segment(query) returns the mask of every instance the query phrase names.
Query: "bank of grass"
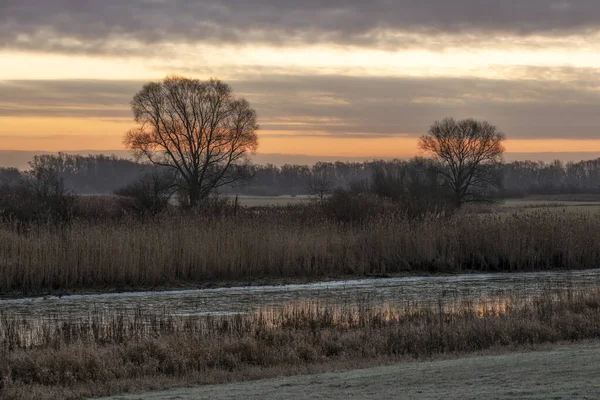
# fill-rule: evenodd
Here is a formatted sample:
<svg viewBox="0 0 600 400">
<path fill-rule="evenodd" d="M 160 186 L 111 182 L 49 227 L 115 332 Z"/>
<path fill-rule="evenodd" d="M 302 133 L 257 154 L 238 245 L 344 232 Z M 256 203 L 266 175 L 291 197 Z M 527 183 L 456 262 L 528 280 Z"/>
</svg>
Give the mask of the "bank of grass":
<svg viewBox="0 0 600 400">
<path fill-rule="evenodd" d="M 339 223 L 293 209 L 273 208 L 235 216 L 207 217 L 195 215 L 168 215 L 150 220 L 127 219 L 98 222 L 75 221 L 65 226 L 38 224 L 15 230 L 6 222 L 0 228 L 0 294 L 30 294 L 123 288 L 177 287 L 182 285 L 291 279 L 321 279 L 338 277 L 401 274 L 520 271 L 597 268 L 600 264 L 600 213 L 566 213 L 549 210 L 529 213 L 468 215 L 411 221 L 396 217 L 378 216 L 361 223 Z"/>
<path fill-rule="evenodd" d="M 141 391 L 181 385 L 214 383 L 270 377 L 280 374 L 293 374 L 409 360 L 453 356 L 495 349 L 519 349 L 560 342 L 600 338 L 600 294 L 599 290 L 548 292 L 532 299 L 497 299 L 495 303 L 466 301 L 447 303 L 443 298 L 435 305 L 408 304 L 404 307 L 341 306 L 322 304 L 294 304 L 287 307 L 231 317 L 196 318 L 132 315 L 92 315 L 84 321 L 45 320 L 34 324 L 10 315 L 0 316 L 0 399 L 76 399 L 88 396 L 100 396 L 135 390 Z"/>
</svg>

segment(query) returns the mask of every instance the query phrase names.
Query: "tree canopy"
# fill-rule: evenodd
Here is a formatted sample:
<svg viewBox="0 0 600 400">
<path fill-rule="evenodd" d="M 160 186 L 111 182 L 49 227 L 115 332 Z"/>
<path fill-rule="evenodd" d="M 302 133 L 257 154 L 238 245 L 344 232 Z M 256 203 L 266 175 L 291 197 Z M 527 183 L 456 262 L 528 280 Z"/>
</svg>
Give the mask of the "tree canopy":
<svg viewBox="0 0 600 400">
<path fill-rule="evenodd" d="M 419 149 L 432 154 L 440 161 L 441 167 L 438 172 L 444 177 L 444 185 L 450 189 L 456 207 L 460 207 L 464 204 L 470 202 L 490 201 L 489 189 L 501 187 L 501 167 L 503 156 L 505 135 L 494 126 L 485 121 L 479 121 L 472 119 L 468 119 L 457 121 L 451 117 L 433 124 L 426 135 L 422 136 L 419 141 Z"/>
<path fill-rule="evenodd" d="M 258 146 L 257 130 L 259 129 L 256 112 L 244 98 L 235 97 L 230 86 L 216 79 L 205 81 L 175 76 L 160 81 L 146 84 L 140 92 L 136 94 L 131 104 L 135 121 L 139 125 L 127 134 L 124 141 L 125 145 L 139 157 L 144 157 L 154 164 L 174 169 L 177 173 L 177 178 L 173 184 L 188 197 L 190 206 L 194 206 L 217 188 L 226 185 L 230 185 L 244 178 L 249 155 L 255 152 Z"/>
</svg>

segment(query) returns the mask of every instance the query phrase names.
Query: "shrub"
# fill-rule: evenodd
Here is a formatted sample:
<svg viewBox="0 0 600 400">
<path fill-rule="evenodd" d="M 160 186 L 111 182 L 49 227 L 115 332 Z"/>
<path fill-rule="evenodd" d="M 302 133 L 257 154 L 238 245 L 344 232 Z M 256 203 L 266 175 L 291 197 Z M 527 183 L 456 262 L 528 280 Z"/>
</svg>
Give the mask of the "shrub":
<svg viewBox="0 0 600 400">
<path fill-rule="evenodd" d="M 389 202 L 368 193 L 357 193 L 338 189 L 329 197 L 323 200 L 323 207 L 326 217 L 338 222 L 351 223 L 363 223 L 378 216 L 388 213 L 392 210 Z"/>
<path fill-rule="evenodd" d="M 132 199 L 124 198 L 114 195 L 80 195 L 75 197 L 75 218 L 92 222 L 100 222 L 108 220 L 118 220 L 124 217 L 126 214 L 125 210 L 130 209 L 134 207 Z"/>
<path fill-rule="evenodd" d="M 27 223 L 36 221 L 67 222 L 72 220 L 75 210 L 75 196 L 65 190 L 59 178 L 50 176 L 39 176 L 30 173 L 25 179 L 14 184 L 5 184 L 0 187 L 0 217 L 22 223 Z"/>
<path fill-rule="evenodd" d="M 439 184 L 435 170 L 423 160 L 415 159 L 409 163 L 401 164 L 380 165 L 374 171 L 370 189 L 372 193 L 380 197 L 388 199 L 396 203 L 401 210 L 403 215 L 409 219 L 423 219 L 427 217 L 451 214 L 456 209 L 447 190 Z"/>
<path fill-rule="evenodd" d="M 131 212 L 143 216 L 154 216 L 164 211 L 168 208 L 170 199 L 174 192 L 174 180 L 172 175 L 162 171 L 156 171 L 145 175 L 136 181 L 117 191 L 114 193 L 122 198 L 121 205 L 125 211 Z"/>
</svg>

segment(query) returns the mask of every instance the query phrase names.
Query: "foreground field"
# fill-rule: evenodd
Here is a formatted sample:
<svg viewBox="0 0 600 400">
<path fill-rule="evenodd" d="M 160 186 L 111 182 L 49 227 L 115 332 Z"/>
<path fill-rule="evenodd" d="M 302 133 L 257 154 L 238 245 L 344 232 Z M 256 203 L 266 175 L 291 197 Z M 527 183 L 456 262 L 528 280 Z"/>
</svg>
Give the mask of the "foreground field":
<svg viewBox="0 0 600 400">
<path fill-rule="evenodd" d="M 600 342 L 564 345 L 551 350 L 438 361 L 410 363 L 376 368 L 306 376 L 299 376 L 249 382 L 181 389 L 137 395 L 114 396 L 103 400 L 188 400 L 203 399 L 226 400 L 236 399 L 259 400 L 294 399 L 298 400 L 319 399 L 341 400 L 352 399 L 377 400 L 382 399 L 489 399 L 589 399 L 596 398 L 600 390 L 600 382 L 597 378 L 600 367 Z"/>
<path fill-rule="evenodd" d="M 71 320 L 49 319 L 35 324 L 9 314 L 0 314 L 0 397 L 4 400 L 36 399 L 40 400 L 77 399 L 189 386 L 255 380 L 319 372 L 346 370 L 369 366 L 471 355 L 489 351 L 528 349 L 560 343 L 600 339 L 600 293 L 596 288 L 582 291 L 549 291 L 533 298 L 498 301 L 448 301 L 440 297 L 438 304 L 416 304 L 411 301 L 400 307 L 357 305 L 331 306 L 315 303 L 242 315 L 200 318 L 168 315 L 146 318 L 141 314 L 104 317 L 100 311 L 84 319 Z"/>
</svg>

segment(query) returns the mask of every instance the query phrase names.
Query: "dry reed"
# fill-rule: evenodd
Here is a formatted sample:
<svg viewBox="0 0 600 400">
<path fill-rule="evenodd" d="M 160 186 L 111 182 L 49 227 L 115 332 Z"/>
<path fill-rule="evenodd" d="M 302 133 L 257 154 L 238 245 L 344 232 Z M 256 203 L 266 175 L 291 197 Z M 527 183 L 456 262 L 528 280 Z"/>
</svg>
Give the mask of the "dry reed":
<svg viewBox="0 0 600 400">
<path fill-rule="evenodd" d="M 23 293 L 27 294 L 81 289 L 138 288 L 212 282 L 245 282 L 257 279 L 341 277 L 351 275 L 360 276 L 402 273 L 481 271 L 511 271 L 594 268 L 600 266 L 600 214 L 545 212 L 504 215 L 465 215 L 447 219 L 413 222 L 396 219 L 377 219 L 361 225 L 341 224 L 330 222 L 305 222 L 283 216 L 205 218 L 197 216 L 171 216 L 152 221 L 127 220 L 118 222 L 75 222 L 68 226 L 59 228 L 37 224 L 24 232 L 15 232 L 7 225 L 0 227 L 0 293 Z"/>
</svg>

